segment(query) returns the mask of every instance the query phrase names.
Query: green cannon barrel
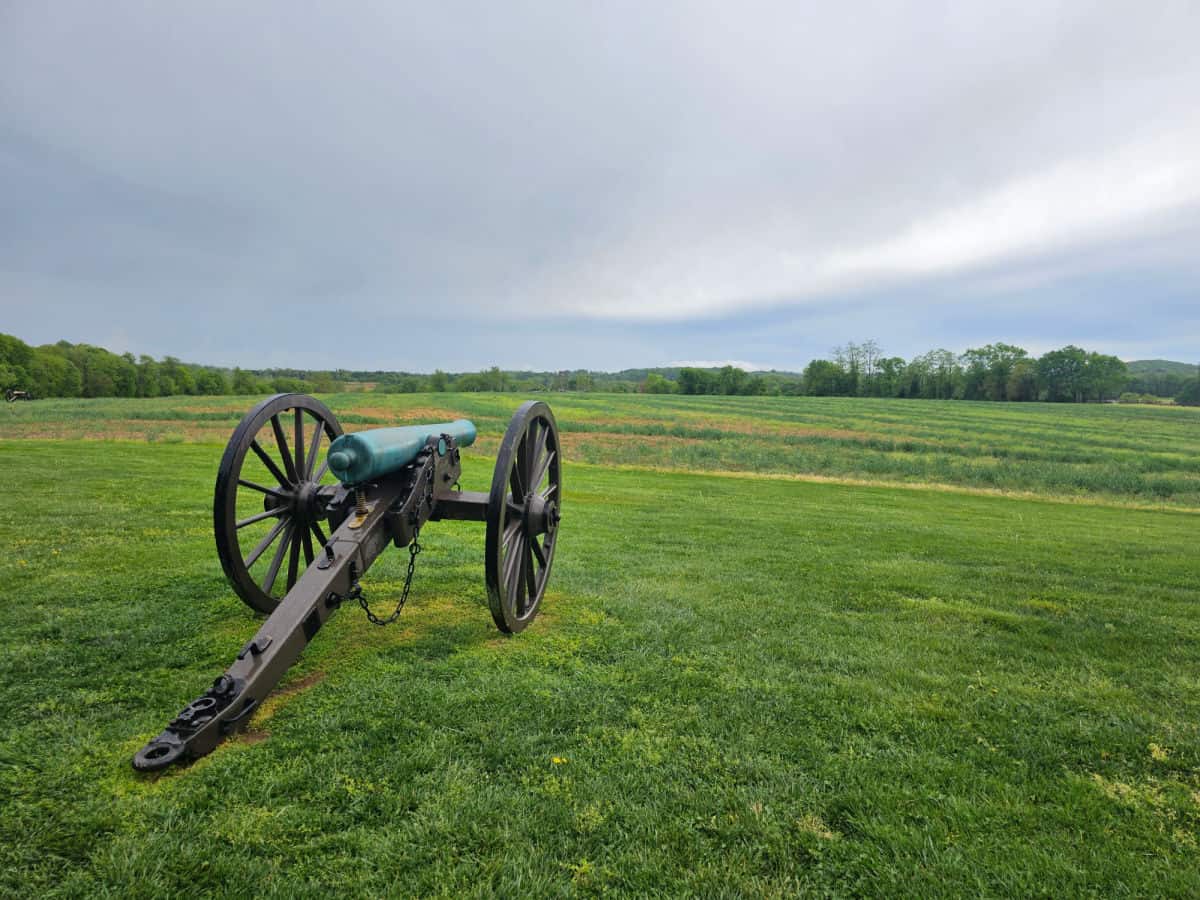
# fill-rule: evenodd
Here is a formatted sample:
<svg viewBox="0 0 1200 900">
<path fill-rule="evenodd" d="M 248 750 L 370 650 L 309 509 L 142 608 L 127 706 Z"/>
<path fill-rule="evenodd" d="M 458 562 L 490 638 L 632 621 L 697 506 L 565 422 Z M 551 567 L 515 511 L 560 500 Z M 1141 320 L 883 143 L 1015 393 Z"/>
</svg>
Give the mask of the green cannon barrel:
<svg viewBox="0 0 1200 900">
<path fill-rule="evenodd" d="M 344 484 L 362 483 L 389 474 L 412 462 L 431 438 L 449 434 L 461 447 L 473 444 L 477 430 L 472 422 L 461 419 L 453 422 L 366 430 L 338 437 L 331 445 L 327 456 L 330 470 Z"/>
</svg>

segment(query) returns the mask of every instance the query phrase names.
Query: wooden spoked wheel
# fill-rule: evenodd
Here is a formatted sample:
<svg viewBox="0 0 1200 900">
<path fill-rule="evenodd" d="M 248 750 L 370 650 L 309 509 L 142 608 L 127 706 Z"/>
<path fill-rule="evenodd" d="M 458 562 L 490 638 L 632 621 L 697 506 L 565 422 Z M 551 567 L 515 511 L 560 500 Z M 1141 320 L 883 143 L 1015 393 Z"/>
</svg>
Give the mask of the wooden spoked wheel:
<svg viewBox="0 0 1200 900">
<path fill-rule="evenodd" d="M 218 553 L 225 574 L 235 592 L 247 605 L 262 613 L 271 613 L 328 539 L 321 523 L 325 515 L 318 497 L 322 485 L 335 483 L 323 458 L 329 443 L 343 432 L 339 422 L 324 404 L 303 394 L 280 394 L 263 401 L 245 416 L 232 435 L 220 463 L 215 486 L 214 531 Z"/>
<path fill-rule="evenodd" d="M 486 525 L 486 575 L 489 603 L 495 623 L 505 633 L 521 632 L 534 618 L 546 589 L 554 556 L 562 501 L 560 448 L 556 423 L 550 408 L 542 401 L 528 401 L 517 410 L 501 443 L 488 502 Z"/>
</svg>

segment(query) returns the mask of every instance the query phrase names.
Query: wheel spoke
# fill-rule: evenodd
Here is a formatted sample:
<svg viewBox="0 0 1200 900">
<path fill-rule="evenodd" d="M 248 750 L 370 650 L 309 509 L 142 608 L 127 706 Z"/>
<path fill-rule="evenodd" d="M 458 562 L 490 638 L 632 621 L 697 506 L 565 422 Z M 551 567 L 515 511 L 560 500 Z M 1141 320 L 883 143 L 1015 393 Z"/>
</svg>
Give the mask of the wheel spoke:
<svg viewBox="0 0 1200 900">
<path fill-rule="evenodd" d="M 523 543 L 524 539 L 523 535 L 518 535 L 509 549 L 505 562 L 505 575 L 504 580 L 506 587 L 506 592 L 511 600 L 515 600 L 518 590 L 519 576 L 523 569 L 518 563 L 524 553 Z"/>
<path fill-rule="evenodd" d="M 519 533 L 514 535 L 514 539 L 507 549 L 507 553 L 504 557 L 502 580 L 506 585 L 511 581 L 519 546 L 520 546 L 521 536 Z"/>
<path fill-rule="evenodd" d="M 305 480 L 313 480 L 313 473 L 318 453 L 318 449 L 322 438 L 324 434 L 323 422 L 318 419 L 310 445 L 307 462 L 305 468 Z"/>
<path fill-rule="evenodd" d="M 544 569 L 547 565 L 547 561 L 544 550 L 540 545 L 538 539 L 535 537 L 531 540 L 530 545 L 534 555 L 542 568 Z"/>
<path fill-rule="evenodd" d="M 548 498 L 557 491 L 557 484 L 552 483 L 547 486 L 547 488 L 542 491 L 540 495 L 544 500 Z"/>
<path fill-rule="evenodd" d="M 278 415 L 273 415 L 270 420 L 280 454 L 284 463 L 289 482 L 295 484 L 298 480 L 297 475 L 286 437 L 279 419 Z"/>
<path fill-rule="evenodd" d="M 288 484 L 289 480 L 283 473 L 275 462 L 258 443 L 255 438 L 251 443 L 251 448 L 260 459 L 267 469 L 280 485 Z"/>
<path fill-rule="evenodd" d="M 312 479 L 312 481 L 319 483 L 327 472 L 328 472 L 329 466 L 328 460 L 326 459 Z"/>
<path fill-rule="evenodd" d="M 236 528 L 240 529 L 254 523 L 268 518 L 281 516 L 285 510 L 278 508 L 274 508 L 248 517 L 237 521 Z"/>
<path fill-rule="evenodd" d="M 523 554 L 524 564 L 523 593 L 524 607 L 523 613 L 531 608 L 537 595 L 537 585 L 532 554 L 527 552 Z"/>
<path fill-rule="evenodd" d="M 504 548 L 508 548 L 512 539 L 520 529 L 522 523 L 518 520 L 510 523 L 506 528 L 504 533 L 502 545 Z"/>
<path fill-rule="evenodd" d="M 536 490 L 540 485 L 542 480 L 546 475 L 555 456 L 555 451 L 549 451 L 543 458 L 541 463 L 538 467 L 531 479 L 531 489 Z"/>
<path fill-rule="evenodd" d="M 305 470 L 304 437 L 303 412 L 302 408 L 297 407 L 294 414 L 295 418 L 295 429 L 294 468 L 297 474 L 297 481 L 300 481 L 299 473 Z"/>
<path fill-rule="evenodd" d="M 519 503 L 523 501 L 526 491 L 522 478 L 524 474 L 521 462 L 521 458 L 518 450 L 518 454 L 512 463 L 509 476 L 510 484 L 512 491 L 512 499 Z"/>
<path fill-rule="evenodd" d="M 527 551 L 522 540 L 514 569 L 513 589 L 510 595 L 510 602 L 517 617 L 523 616 L 527 606 L 526 597 L 526 567 Z"/>
<path fill-rule="evenodd" d="M 315 521 L 310 523 L 310 529 L 319 542 L 321 546 L 324 546 L 328 541 L 319 524 Z"/>
<path fill-rule="evenodd" d="M 540 458 L 542 445 L 545 435 L 544 428 L 539 420 L 535 420 L 532 424 L 527 438 L 528 442 L 526 449 L 525 472 L 527 476 L 534 471 Z M 536 486 L 536 482 L 530 481 L 526 489 L 532 489 Z"/>
<path fill-rule="evenodd" d="M 536 445 L 536 449 L 535 462 L 548 448 L 549 444 L 550 430 L 547 424 L 543 422 L 539 422 L 538 427 L 538 439 Z"/>
<path fill-rule="evenodd" d="M 277 489 L 269 488 L 251 481 L 239 478 L 238 485 L 278 498 L 282 500 L 283 496 Z"/>
<path fill-rule="evenodd" d="M 285 554 L 290 544 L 295 524 L 289 520 L 284 531 L 284 536 L 279 545 L 264 578 L 263 585 L 263 591 L 269 595 L 275 582 Z"/>
<path fill-rule="evenodd" d="M 250 569 L 259 558 L 268 548 L 289 523 L 290 519 L 282 518 L 259 543 L 245 560 L 244 563 L 246 570 Z"/>
<path fill-rule="evenodd" d="M 288 569 L 287 580 L 287 588 L 289 592 L 296 582 L 298 574 L 298 564 L 301 545 L 301 540 L 300 529 L 296 528 L 293 532 L 291 539 Z"/>
<path fill-rule="evenodd" d="M 311 565 L 315 557 L 312 540 L 311 530 L 305 529 L 302 533 L 304 553 L 306 562 L 306 565 Z"/>
</svg>

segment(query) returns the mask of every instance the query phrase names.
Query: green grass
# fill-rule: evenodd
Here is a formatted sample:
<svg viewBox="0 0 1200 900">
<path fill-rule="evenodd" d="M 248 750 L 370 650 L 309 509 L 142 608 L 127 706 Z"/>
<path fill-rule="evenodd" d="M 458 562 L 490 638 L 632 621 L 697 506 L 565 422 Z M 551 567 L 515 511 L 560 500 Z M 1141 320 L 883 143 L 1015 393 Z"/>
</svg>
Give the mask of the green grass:
<svg viewBox="0 0 1200 900">
<path fill-rule="evenodd" d="M 1093 504 L 886 487 L 614 468 L 577 459 L 754 470 L 753 454 L 789 444 L 735 430 L 753 421 L 773 430 L 821 421 L 951 446 L 1028 447 L 1031 453 L 1096 455 L 1096 461 L 1014 461 L 1014 488 L 1035 491 L 1061 471 L 1121 471 L 1114 459 L 1181 460 L 1154 477 L 1196 478 L 1196 421 L 1177 411 L 815 401 L 552 397 L 577 451 L 565 472 L 566 519 L 544 614 L 513 640 L 496 633 L 484 602 L 481 525 L 445 522 L 428 527 L 413 598 L 396 629 L 374 629 L 352 608 L 331 620 L 245 736 L 193 765 L 153 779 L 134 774 L 129 756 L 225 667 L 259 621 L 231 595 L 221 576 L 210 534 L 211 487 L 220 450 L 200 413 L 227 433 L 247 403 L 242 400 L 125 403 L 30 404 L 9 420 L 9 435 L 72 427 L 99 437 L 155 421 L 179 442 L 0 440 L 7 501 L 0 508 L 0 721 L 0 895 L 565 895 L 607 892 L 643 895 L 1200 895 L 1200 632 L 1196 513 L 1121 506 L 1146 495 L 1122 483 L 1091 491 Z M 433 405 L 474 415 L 493 442 L 515 398 L 353 398 L 362 419 Z M 905 454 L 833 442 L 823 473 L 892 478 L 920 475 L 874 463 Z M 625 455 L 657 425 L 719 432 L 697 440 L 694 460 L 664 439 L 652 459 Z M 368 594 L 384 607 L 401 585 L 404 555 L 394 552 L 369 573 Z M 467 457 L 463 486 L 480 490 L 490 481 L 490 460 Z M 933 473 L 951 473 L 952 452 L 937 450 Z M 1195 502 L 1193 486 L 1163 499 Z M 766 459 L 765 471 L 798 471 Z"/>
<path fill-rule="evenodd" d="M 757 398 L 555 394 L 550 397 L 566 437 L 570 459 L 598 464 L 783 474 L 912 483 L 932 483 L 991 490 L 1200 508 L 1200 409 L 1112 405 L 1012 404 L 824 398 Z M 69 439 L 116 437 L 154 442 L 223 441 L 250 403 L 247 399 L 198 397 L 149 400 L 44 401 L 0 407 L 0 435 Z M 441 416 L 470 416 L 481 429 L 480 455 L 492 452 L 519 398 L 513 395 L 463 394 L 385 395 L 357 393 L 326 398 L 349 430 Z"/>
</svg>

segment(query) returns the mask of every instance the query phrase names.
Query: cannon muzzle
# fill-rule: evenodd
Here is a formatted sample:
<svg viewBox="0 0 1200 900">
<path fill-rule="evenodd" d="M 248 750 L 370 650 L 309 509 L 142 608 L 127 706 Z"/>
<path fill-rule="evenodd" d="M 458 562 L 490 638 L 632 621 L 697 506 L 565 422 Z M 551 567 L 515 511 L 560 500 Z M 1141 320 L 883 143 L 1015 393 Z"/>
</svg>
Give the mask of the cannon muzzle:
<svg viewBox="0 0 1200 900">
<path fill-rule="evenodd" d="M 331 443 L 327 459 L 331 471 L 343 484 L 361 484 L 391 473 L 413 462 L 431 438 L 449 435 L 461 446 L 472 445 L 476 436 L 476 428 L 470 420 L 461 419 L 453 422 L 374 429 L 339 436 Z"/>
</svg>

